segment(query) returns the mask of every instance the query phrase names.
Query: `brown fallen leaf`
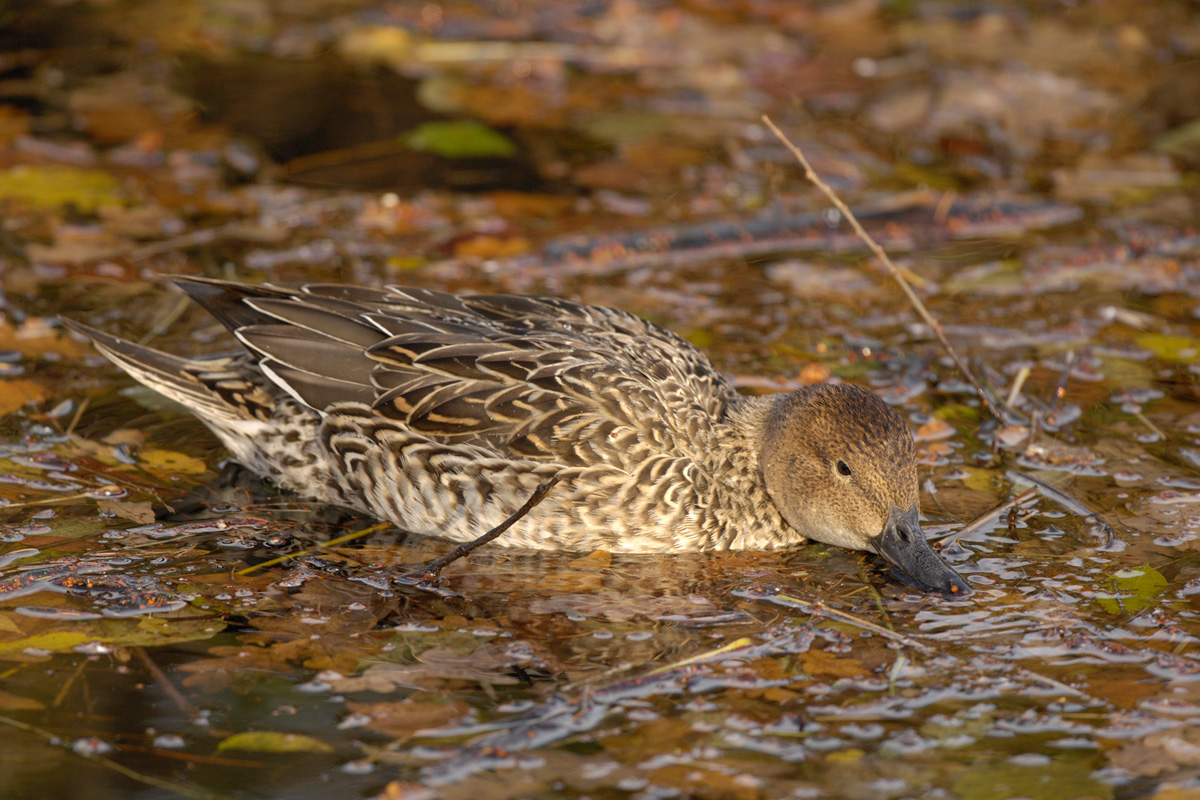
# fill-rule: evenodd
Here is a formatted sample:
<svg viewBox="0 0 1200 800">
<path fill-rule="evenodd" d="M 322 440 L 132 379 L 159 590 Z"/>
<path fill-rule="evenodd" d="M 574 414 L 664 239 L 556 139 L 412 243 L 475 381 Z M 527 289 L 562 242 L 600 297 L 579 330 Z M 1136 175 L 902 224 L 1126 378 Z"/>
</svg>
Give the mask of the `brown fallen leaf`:
<svg viewBox="0 0 1200 800">
<path fill-rule="evenodd" d="M 1109 755 L 1110 765 L 1124 770 L 1135 776 L 1146 777 L 1176 772 L 1182 768 L 1200 766 L 1200 745 L 1196 740 L 1198 734 L 1185 729 L 1150 734 L 1140 741 L 1129 742 Z"/>
<path fill-rule="evenodd" d="M 611 565 L 612 555 L 609 551 L 603 550 L 597 550 L 583 557 L 569 562 L 569 566 L 574 569 L 596 570 L 606 568 Z"/>
<path fill-rule="evenodd" d="M 36 700 L 6 691 L 0 689 L 0 710 L 5 711 L 20 711 L 45 710 L 44 704 Z"/>
<path fill-rule="evenodd" d="M 804 672 L 813 676 L 828 676 L 837 678 L 850 677 L 861 677 L 869 674 L 860 661 L 852 658 L 842 658 L 823 650 L 811 650 L 801 655 L 801 665 Z"/>
<path fill-rule="evenodd" d="M 426 686 L 437 685 L 446 680 L 464 680 L 493 685 L 511 685 L 520 682 L 511 674 L 513 666 L 528 660 L 519 649 L 510 655 L 507 647 L 496 645 L 484 645 L 469 653 L 463 653 L 444 647 L 433 647 L 421 653 L 417 664 L 379 663 L 371 665 L 361 675 L 329 681 L 334 690 L 341 692 L 374 691 L 380 693 L 388 693 L 402 687 Z"/>
<path fill-rule="evenodd" d="M 39 383 L 35 381 L 21 378 L 10 380 L 0 381 L 0 415 L 5 415 L 13 412 L 28 404 L 40 402 L 46 399 L 47 395 L 45 388 Z"/>
<path fill-rule="evenodd" d="M 396 737 L 410 736 L 421 730 L 440 727 L 463 717 L 470 710 L 468 704 L 460 701 L 422 700 L 409 697 L 402 700 L 373 703 L 348 702 L 347 706 L 351 711 L 368 716 L 370 720 L 365 727 L 385 735 Z"/>
<path fill-rule="evenodd" d="M 99 499 L 97 503 L 100 513 L 110 513 L 122 518 L 130 520 L 139 524 L 148 524 L 154 522 L 156 518 L 152 508 L 152 504 L 148 501 L 131 502 L 107 499 Z"/>
<path fill-rule="evenodd" d="M 826 382 L 831 376 L 831 371 L 828 365 L 814 362 L 806 365 L 802 368 L 798 378 L 801 384 L 806 386 Z"/>
<path fill-rule="evenodd" d="M 381 792 L 376 796 L 376 800 L 432 800 L 439 795 L 432 789 L 413 783 L 402 782 L 393 780 L 387 784 Z"/>
<path fill-rule="evenodd" d="M 920 442 L 933 441 L 951 437 L 955 434 L 955 430 L 951 425 L 944 421 L 939 419 L 933 419 L 920 426 L 914 437 L 915 441 Z"/>
</svg>

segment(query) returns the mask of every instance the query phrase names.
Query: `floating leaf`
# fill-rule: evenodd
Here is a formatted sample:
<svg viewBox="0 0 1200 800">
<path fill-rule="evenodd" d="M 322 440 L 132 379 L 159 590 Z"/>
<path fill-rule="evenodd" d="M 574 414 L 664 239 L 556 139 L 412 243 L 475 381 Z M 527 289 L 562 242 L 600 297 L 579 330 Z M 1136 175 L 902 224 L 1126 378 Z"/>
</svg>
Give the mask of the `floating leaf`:
<svg viewBox="0 0 1200 800">
<path fill-rule="evenodd" d="M 955 429 L 949 424 L 941 420 L 935 418 L 921 425 L 913 438 L 918 442 L 932 441 L 951 437 L 956 433 Z"/>
<path fill-rule="evenodd" d="M 151 469 L 166 472 L 190 474 L 201 474 L 208 468 L 204 461 L 181 453 L 153 448 L 141 450 L 140 458 L 141 462 Z"/>
<path fill-rule="evenodd" d="M 321 740 L 305 735 L 272 731 L 253 731 L 235 734 L 223 740 L 218 746 L 218 751 L 239 750 L 272 753 L 334 753 L 334 748 Z"/>
<path fill-rule="evenodd" d="M 46 389 L 36 381 L 26 379 L 0 380 L 0 415 L 5 415 L 17 410 L 27 404 L 39 402 L 46 398 Z"/>
<path fill-rule="evenodd" d="M 15 621 L 16 627 L 34 631 L 32 635 L 14 634 L 5 631 L 0 637 L 0 656 L 10 659 L 27 651 L 68 652 L 78 647 L 98 642 L 112 646 L 160 646 L 166 644 L 208 639 L 225 628 L 225 622 L 219 619 L 192 619 L 164 617 L 151 621 L 143 617 L 136 619 L 76 619 Z"/>
<path fill-rule="evenodd" d="M 869 674 L 860 660 L 848 657 L 840 657 L 823 650 L 812 650 L 801 655 L 801 663 L 803 671 L 809 675 L 840 678 L 850 678 L 861 677 Z"/>
<path fill-rule="evenodd" d="M 467 714 L 470 708 L 466 703 L 459 701 L 446 702 L 441 700 L 427 701 L 408 697 L 402 700 L 371 703 L 348 703 L 347 708 L 356 713 L 365 715 L 371 719 L 365 726 L 375 731 L 391 737 L 410 736 L 423 729 L 437 728 L 455 721 Z"/>
<path fill-rule="evenodd" d="M 447 158 L 496 157 L 509 158 L 517 154 L 517 147 L 512 141 L 502 134 L 477 121 L 471 120 L 456 121 L 439 121 L 424 123 L 405 137 L 405 144 L 413 150 L 432 153 Z"/>
<path fill-rule="evenodd" d="M 1161 359 L 1172 362 L 1187 363 L 1200 359 L 1200 340 L 1186 336 L 1151 333 L 1147 333 L 1138 336 L 1136 340 L 1138 346 L 1152 351 Z"/>
<path fill-rule="evenodd" d="M 108 173 L 98 170 L 88 170 L 53 165 L 49 166 L 19 166 L 0 172 L 0 198 L 12 198 L 22 200 L 37 206 L 54 207 L 70 204 L 84 211 L 93 211 L 104 205 L 114 205 L 121 201 L 118 182 Z"/>
<path fill-rule="evenodd" d="M 148 524 L 155 521 L 155 515 L 150 501 L 129 502 L 116 500 L 100 499 L 97 503 L 98 509 L 103 513 L 110 513 L 122 518 L 130 520 L 139 524 Z"/>
<path fill-rule="evenodd" d="M 1108 612 L 1112 614 L 1135 613 L 1153 604 L 1155 598 L 1168 587 L 1168 582 L 1162 574 L 1148 565 L 1133 569 L 1123 569 L 1114 573 L 1110 579 L 1117 594 L 1097 597 L 1098 602 Z"/>
<path fill-rule="evenodd" d="M 1073 798 L 1112 798 L 1112 787 L 1091 777 L 1092 768 L 1085 760 L 1053 760 L 1043 765 L 1031 766 L 1015 764 L 1009 761 L 991 762 L 971 769 L 954 784 L 953 792 L 964 800 L 1004 800 L 1020 797 L 1036 800 L 1069 800 Z"/>
</svg>

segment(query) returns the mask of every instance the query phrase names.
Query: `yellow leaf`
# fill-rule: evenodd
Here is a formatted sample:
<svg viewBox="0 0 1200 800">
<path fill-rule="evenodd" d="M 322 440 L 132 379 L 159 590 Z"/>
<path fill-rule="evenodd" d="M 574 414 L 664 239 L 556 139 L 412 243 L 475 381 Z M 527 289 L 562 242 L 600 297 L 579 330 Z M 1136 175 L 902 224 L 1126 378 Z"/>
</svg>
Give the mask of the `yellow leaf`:
<svg viewBox="0 0 1200 800">
<path fill-rule="evenodd" d="M 270 731 L 252 731 L 235 734 L 223 740 L 218 746 L 218 751 L 237 750 L 276 753 L 327 753 L 334 752 L 334 747 L 311 736 Z"/>
<path fill-rule="evenodd" d="M 960 468 L 969 474 L 963 480 L 963 485 L 972 490 L 995 493 L 999 488 L 999 474 L 993 470 L 971 467 Z"/>
<path fill-rule="evenodd" d="M 140 461 L 148 468 L 158 471 L 191 474 L 201 474 L 208 468 L 204 461 L 181 453 L 153 448 L 141 450 Z"/>
<path fill-rule="evenodd" d="M 1152 351 L 1163 360 L 1184 363 L 1196 361 L 1200 356 L 1200 340 L 1185 336 L 1153 333 L 1147 333 L 1138 336 L 1136 340 L 1138 346 Z"/>
<path fill-rule="evenodd" d="M 0 172 L 0 198 L 16 198 L 37 206 L 50 207 L 71 204 L 85 212 L 94 211 L 101 206 L 121 203 L 120 185 L 115 178 L 103 171 L 56 165 L 38 166 L 21 165 Z"/>
<path fill-rule="evenodd" d="M 0 642 L 0 654 L 9 653 L 19 653 L 30 649 L 54 652 L 65 652 L 73 648 L 90 642 L 97 641 L 100 637 L 84 632 L 74 631 L 57 631 L 12 641 Z"/>
<path fill-rule="evenodd" d="M 846 750 L 833 752 L 826 755 L 826 760 L 831 763 L 845 765 L 855 764 L 863 758 L 864 754 L 863 750 L 856 748 L 851 748 Z"/>
</svg>

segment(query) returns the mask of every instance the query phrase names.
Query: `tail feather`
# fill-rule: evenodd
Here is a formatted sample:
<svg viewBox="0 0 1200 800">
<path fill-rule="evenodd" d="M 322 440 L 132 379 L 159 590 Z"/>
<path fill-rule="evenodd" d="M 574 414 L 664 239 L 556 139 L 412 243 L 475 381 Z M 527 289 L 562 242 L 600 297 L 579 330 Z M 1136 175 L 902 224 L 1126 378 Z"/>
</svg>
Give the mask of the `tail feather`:
<svg viewBox="0 0 1200 800">
<path fill-rule="evenodd" d="M 171 276 L 170 281 L 178 288 L 232 331 L 242 327 L 274 321 L 271 316 L 242 301 L 252 298 L 287 298 L 291 296 L 288 291 L 266 285 L 251 285 L 195 276 Z"/>
<path fill-rule="evenodd" d="M 186 406 L 203 419 L 216 421 L 241 419 L 245 416 L 238 408 L 224 401 L 220 395 L 193 377 L 196 372 L 209 371 L 221 364 L 219 360 L 198 360 L 182 358 L 131 342 L 69 319 L 62 318 L 62 323 L 71 330 L 89 338 L 101 353 L 145 386 Z"/>
</svg>

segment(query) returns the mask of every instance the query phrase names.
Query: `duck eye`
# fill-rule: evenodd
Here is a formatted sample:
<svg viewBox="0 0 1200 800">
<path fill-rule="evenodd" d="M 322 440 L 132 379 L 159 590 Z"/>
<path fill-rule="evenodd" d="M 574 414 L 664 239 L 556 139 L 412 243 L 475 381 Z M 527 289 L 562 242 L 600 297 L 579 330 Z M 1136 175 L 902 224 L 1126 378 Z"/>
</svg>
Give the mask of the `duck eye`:
<svg viewBox="0 0 1200 800">
<path fill-rule="evenodd" d="M 838 460 L 837 465 L 837 470 L 840 475 L 846 476 L 850 476 L 852 472 L 849 466 L 843 461 Z"/>
</svg>

